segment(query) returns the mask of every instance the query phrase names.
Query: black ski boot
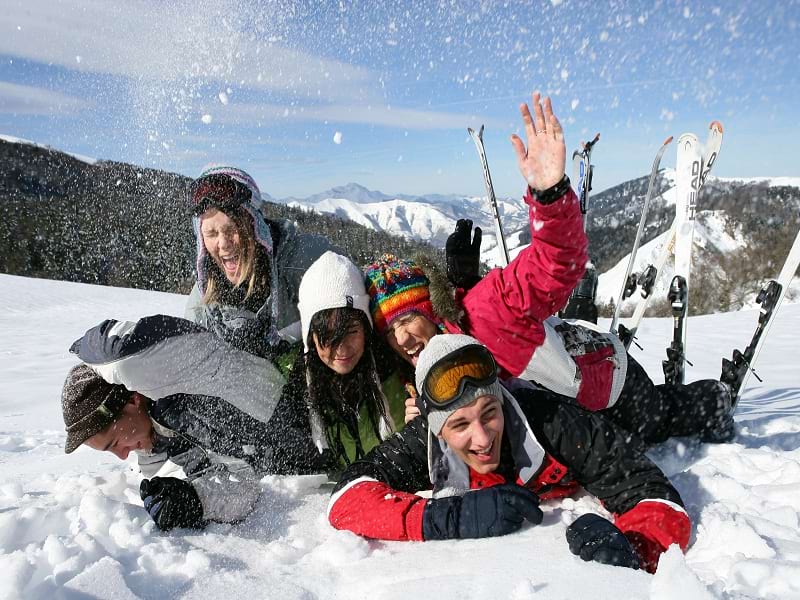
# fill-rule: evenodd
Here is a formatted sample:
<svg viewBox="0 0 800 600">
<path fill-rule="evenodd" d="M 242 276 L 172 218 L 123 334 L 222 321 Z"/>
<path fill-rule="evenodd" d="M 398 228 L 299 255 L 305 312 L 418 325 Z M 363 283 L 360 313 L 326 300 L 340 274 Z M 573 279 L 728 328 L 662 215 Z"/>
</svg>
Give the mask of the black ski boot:
<svg viewBox="0 0 800 600">
<path fill-rule="evenodd" d="M 716 417 L 708 420 L 707 426 L 698 436 L 699 441 L 707 443 L 727 443 L 732 441 L 735 436 L 735 425 L 733 415 L 735 408 L 733 398 L 733 394 L 731 386 L 724 382 L 718 382 L 718 404 L 720 411 Z"/>
</svg>

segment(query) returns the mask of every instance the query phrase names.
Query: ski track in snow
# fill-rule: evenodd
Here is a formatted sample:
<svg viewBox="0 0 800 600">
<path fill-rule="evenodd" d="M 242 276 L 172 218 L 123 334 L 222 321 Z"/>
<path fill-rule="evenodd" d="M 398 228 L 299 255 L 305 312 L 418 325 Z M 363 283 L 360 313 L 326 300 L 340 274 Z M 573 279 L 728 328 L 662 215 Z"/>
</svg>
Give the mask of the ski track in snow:
<svg viewBox="0 0 800 600">
<path fill-rule="evenodd" d="M 695 528 L 686 556 L 673 548 L 663 557 L 656 575 L 584 562 L 569 553 L 564 536 L 566 525 L 582 513 L 601 508 L 588 496 L 544 504 L 544 524 L 502 538 L 451 542 L 399 543 L 372 541 L 330 528 L 324 515 L 331 486 L 323 476 L 263 478 L 264 492 L 254 514 L 237 526 L 214 524 L 203 532 L 159 533 L 143 509 L 137 491 L 140 477 L 132 464 L 83 448 L 66 457 L 59 398 L 63 376 L 76 359 L 67 353 L 70 343 L 104 318 L 134 319 L 152 313 L 183 314 L 183 296 L 0 275 L 0 329 L 4 341 L 0 366 L 0 586 L 0 598 L 223 598 L 244 597 L 300 599 L 429 597 L 434 589 L 438 598 L 573 598 L 611 599 L 800 598 L 800 386 L 796 374 L 796 332 L 800 327 L 800 305 L 784 305 L 765 345 L 758 365 L 763 384 L 753 379 L 737 411 L 738 435 L 733 444 L 715 446 L 674 439 L 651 453 L 680 490 Z M 689 319 L 688 380 L 718 376 L 720 356 L 746 344 L 756 323 L 756 310 Z M 671 328 L 670 319 L 645 319 L 635 355 L 657 382 L 662 380 L 660 364 Z"/>
</svg>

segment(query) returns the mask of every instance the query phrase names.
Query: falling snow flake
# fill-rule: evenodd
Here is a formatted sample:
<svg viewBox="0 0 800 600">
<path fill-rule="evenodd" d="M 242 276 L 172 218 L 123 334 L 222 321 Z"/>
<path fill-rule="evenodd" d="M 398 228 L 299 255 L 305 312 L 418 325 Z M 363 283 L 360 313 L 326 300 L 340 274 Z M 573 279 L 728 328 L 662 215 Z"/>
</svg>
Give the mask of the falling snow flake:
<svg viewBox="0 0 800 600">
<path fill-rule="evenodd" d="M 209 114 L 204 114 L 201 118 L 202 123 L 206 124 L 210 124 L 213 120 L 213 117 Z"/>
<path fill-rule="evenodd" d="M 342 134 L 340 131 L 336 131 L 333 137 L 333 141 L 336 145 L 341 144 L 342 140 Z"/>
</svg>

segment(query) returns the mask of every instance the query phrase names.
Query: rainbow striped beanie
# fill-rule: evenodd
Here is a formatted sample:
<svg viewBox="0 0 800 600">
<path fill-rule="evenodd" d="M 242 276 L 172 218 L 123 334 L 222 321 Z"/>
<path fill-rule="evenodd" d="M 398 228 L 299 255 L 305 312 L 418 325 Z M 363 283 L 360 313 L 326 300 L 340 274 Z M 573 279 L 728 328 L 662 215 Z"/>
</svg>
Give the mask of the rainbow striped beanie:
<svg viewBox="0 0 800 600">
<path fill-rule="evenodd" d="M 376 331 L 380 334 L 384 333 L 393 320 L 409 312 L 418 312 L 440 327 L 442 320 L 435 314 L 430 299 L 429 289 L 430 281 L 420 266 L 412 261 L 398 258 L 390 254 L 385 254 L 376 261 L 368 265 L 364 269 L 368 287 L 369 307 Z"/>
</svg>

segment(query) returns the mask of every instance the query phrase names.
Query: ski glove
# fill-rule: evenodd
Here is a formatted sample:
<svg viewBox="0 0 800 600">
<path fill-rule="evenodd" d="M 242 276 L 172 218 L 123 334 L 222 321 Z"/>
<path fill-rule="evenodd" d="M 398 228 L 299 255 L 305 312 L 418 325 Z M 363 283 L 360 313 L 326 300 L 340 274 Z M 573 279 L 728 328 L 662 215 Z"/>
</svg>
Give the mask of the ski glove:
<svg viewBox="0 0 800 600">
<path fill-rule="evenodd" d="M 437 540 L 494 537 L 508 534 L 517 531 L 526 519 L 535 525 L 541 523 L 543 514 L 539 507 L 539 497 L 529 489 L 513 484 L 504 484 L 469 492 L 464 495 L 433 499 L 427 502 L 423 515 L 423 536 L 425 540 Z"/>
<path fill-rule="evenodd" d="M 606 519 L 596 514 L 586 514 L 580 517 L 567 528 L 566 536 L 571 552 L 579 556 L 585 561 L 595 561 L 600 563 L 637 569 L 641 566 L 638 555 L 624 534 L 616 526 Z"/>
<path fill-rule="evenodd" d="M 149 480 L 144 478 L 140 485 L 140 496 L 144 503 L 144 507 L 156 524 L 159 529 L 166 531 L 176 527 L 203 528 L 206 524 L 203 518 L 203 508 L 197 492 L 188 481 L 172 477 L 155 477 Z"/>
<path fill-rule="evenodd" d="M 451 283 L 460 288 L 467 290 L 474 286 L 480 279 L 480 248 L 482 237 L 482 231 L 480 227 L 475 227 L 473 237 L 472 232 L 473 222 L 468 219 L 459 219 L 456 224 L 455 230 L 447 239 L 445 247 L 446 254 L 447 276 Z"/>
</svg>

